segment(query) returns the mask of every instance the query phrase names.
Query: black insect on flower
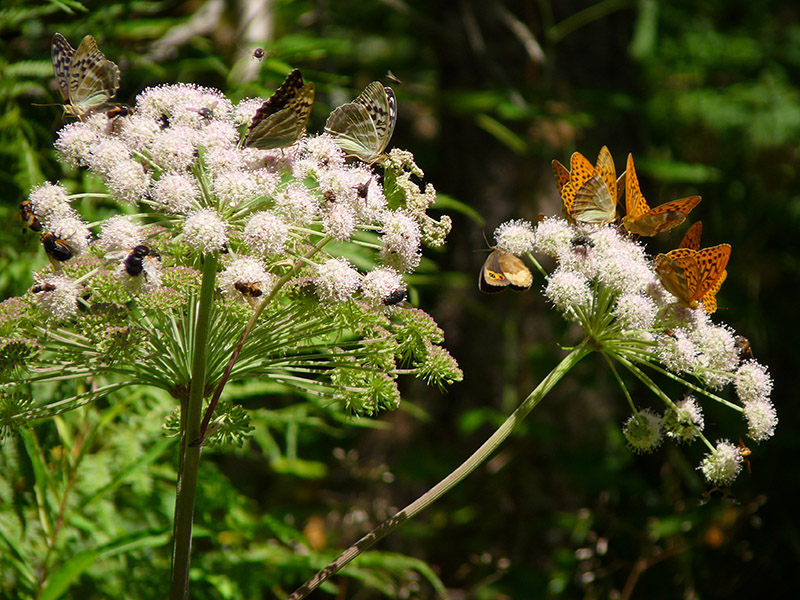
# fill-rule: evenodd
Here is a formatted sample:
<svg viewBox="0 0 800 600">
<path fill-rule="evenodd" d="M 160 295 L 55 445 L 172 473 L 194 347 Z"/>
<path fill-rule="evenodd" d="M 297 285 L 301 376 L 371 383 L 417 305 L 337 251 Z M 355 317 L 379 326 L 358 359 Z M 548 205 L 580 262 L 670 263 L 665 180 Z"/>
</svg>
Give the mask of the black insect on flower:
<svg viewBox="0 0 800 600">
<path fill-rule="evenodd" d="M 359 197 L 366 200 L 368 193 L 369 188 L 372 178 L 369 178 L 364 182 L 356 186 L 356 190 Z"/>
<path fill-rule="evenodd" d="M 258 283 L 239 281 L 234 282 L 234 288 L 245 296 L 247 297 L 256 298 L 260 297 L 263 293 L 263 292 Z"/>
<path fill-rule="evenodd" d="M 77 254 L 78 250 L 68 241 L 60 238 L 48 232 L 41 235 L 41 240 L 44 248 L 49 258 L 53 264 L 57 263 L 53 261 L 62 262 L 67 261 Z"/>
<path fill-rule="evenodd" d="M 42 224 L 38 219 L 29 200 L 24 200 L 19 204 L 21 218 L 25 226 L 36 232 L 42 232 Z"/>
<path fill-rule="evenodd" d="M 386 306 L 390 306 L 395 305 L 407 299 L 407 293 L 405 289 L 397 289 L 385 297 L 384 296 L 383 303 Z"/>
<path fill-rule="evenodd" d="M 38 294 L 42 293 L 55 291 L 56 287 L 54 284 L 48 282 L 44 282 L 35 285 L 30 288 L 30 292 L 34 294 Z"/>
<path fill-rule="evenodd" d="M 145 262 L 148 258 L 153 259 L 158 258 L 158 253 L 144 243 L 133 248 L 123 262 L 125 270 L 130 276 L 135 277 L 140 275 L 145 269 Z"/>
</svg>

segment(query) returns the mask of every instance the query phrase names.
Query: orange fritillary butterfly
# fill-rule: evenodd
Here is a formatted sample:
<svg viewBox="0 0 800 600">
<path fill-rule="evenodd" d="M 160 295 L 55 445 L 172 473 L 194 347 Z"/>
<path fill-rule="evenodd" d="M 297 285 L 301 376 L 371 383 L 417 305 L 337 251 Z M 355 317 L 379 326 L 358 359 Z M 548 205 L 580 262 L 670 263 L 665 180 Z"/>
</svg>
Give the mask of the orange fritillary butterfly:
<svg viewBox="0 0 800 600">
<path fill-rule="evenodd" d="M 690 308 L 697 308 L 700 304 L 707 313 L 712 313 L 717 309 L 716 295 L 727 275 L 726 268 L 732 248 L 727 243 L 716 246 L 699 250 L 684 247 L 656 256 L 654 263 L 655 270 L 665 289 L 679 300 L 681 304 Z"/>
<path fill-rule="evenodd" d="M 693 196 L 664 203 L 655 207 L 650 208 L 641 192 L 635 170 L 632 156 L 630 153 L 627 160 L 625 193 L 626 199 L 626 215 L 622 221 L 625 228 L 629 233 L 645 236 L 653 236 L 659 233 L 670 230 L 683 222 L 688 214 L 701 200 L 700 196 Z"/>
<path fill-rule="evenodd" d="M 562 211 L 567 220 L 574 223 L 601 224 L 613 222 L 616 218 L 616 208 L 618 196 L 618 182 L 612 157 L 607 147 L 604 146 L 599 153 L 596 168 L 582 154 L 575 152 L 571 157 L 569 172 L 559 161 L 553 161 L 553 171 L 563 204 Z"/>
<path fill-rule="evenodd" d="M 679 244 L 679 248 L 689 248 L 695 250 L 700 250 L 700 241 L 702 233 L 702 222 L 698 221 L 691 226 L 687 231 Z"/>
</svg>

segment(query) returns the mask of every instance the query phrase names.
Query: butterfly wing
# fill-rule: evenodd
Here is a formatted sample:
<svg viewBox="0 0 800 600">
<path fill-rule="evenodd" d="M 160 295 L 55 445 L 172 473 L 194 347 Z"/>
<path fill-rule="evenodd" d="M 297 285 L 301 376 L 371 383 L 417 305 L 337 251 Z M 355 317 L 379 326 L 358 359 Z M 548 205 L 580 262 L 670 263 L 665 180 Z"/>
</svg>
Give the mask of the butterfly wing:
<svg viewBox="0 0 800 600">
<path fill-rule="evenodd" d="M 96 42 L 91 35 L 86 35 L 72 57 L 69 69 L 69 100 L 72 107 L 68 112 L 80 116 L 101 105 L 114 96 L 119 86 L 120 71 L 116 64 L 106 58 L 97 46 Z"/>
<path fill-rule="evenodd" d="M 513 255 L 495 248 L 489 255 L 481 268 L 478 285 L 481 291 L 487 293 L 498 293 L 507 287 L 519 291 L 529 290 L 533 279 L 530 271 L 520 259 Z"/>
<path fill-rule="evenodd" d="M 576 193 L 572 212 L 573 217 L 577 222 L 591 224 L 602 224 L 612 222 L 616 219 L 616 203 L 604 181 L 600 175 L 595 175 L 583 184 Z"/>
<path fill-rule="evenodd" d="M 555 178 L 558 191 L 560 192 L 565 185 L 570 181 L 570 174 L 566 167 L 557 160 L 553 160 L 552 163 L 553 173 Z"/>
<path fill-rule="evenodd" d="M 700 250 L 700 242 L 702 234 L 702 222 L 698 221 L 691 226 L 687 231 L 679 244 L 679 248 L 689 248 L 695 250 Z"/>
<path fill-rule="evenodd" d="M 51 46 L 51 59 L 56 79 L 64 102 L 69 102 L 70 97 L 69 88 L 69 80 L 70 66 L 72 62 L 75 51 L 63 35 L 59 33 L 55 33 Z"/>
<path fill-rule="evenodd" d="M 596 171 L 589 161 L 581 154 L 576 152 L 571 155 L 569 178 L 561 188 L 560 193 L 562 200 L 562 212 L 568 221 L 574 222 L 573 210 L 576 196 L 578 191 L 584 183 L 596 175 Z M 554 173 L 556 168 L 554 164 Z"/>
<path fill-rule="evenodd" d="M 325 131 L 333 136 L 336 142 L 340 146 L 347 156 L 354 156 L 370 164 L 376 161 L 380 154 L 376 151 L 379 146 L 378 135 L 374 125 L 365 108 L 354 103 L 349 103 L 338 107 L 330 114 L 325 126 Z"/>
<path fill-rule="evenodd" d="M 625 197 L 626 175 L 626 171 L 623 171 L 618 177 L 615 183 L 616 199 L 617 203 L 616 210 L 616 221 L 623 219 L 622 212 L 623 207 L 622 204 Z"/>
<path fill-rule="evenodd" d="M 604 182 L 611 195 L 613 201 L 616 206 L 618 197 L 617 194 L 617 178 L 613 159 L 607 146 L 603 146 L 598 155 L 596 166 L 596 170 Z"/>
<path fill-rule="evenodd" d="M 667 202 L 652 208 L 636 219 L 625 221 L 628 232 L 645 236 L 652 236 L 662 232 L 668 231 L 684 222 L 689 213 L 702 200 L 699 195 Z"/>
<path fill-rule="evenodd" d="M 704 297 L 709 291 L 714 290 L 713 295 L 715 295 L 722 283 L 724 273 L 726 277 L 726 268 L 731 252 L 731 246 L 728 244 L 719 244 L 721 245 L 703 249 L 697 252 L 698 274 L 698 281 L 696 287 L 691 290 L 691 295 L 688 299 L 690 304 Z"/>
<path fill-rule="evenodd" d="M 731 248 L 727 243 L 716 246 L 698 251 L 688 248 L 679 248 L 657 256 L 655 260 L 655 270 L 666 290 L 678 298 L 681 303 L 692 308 L 696 307 L 700 299 L 704 309 L 710 313 L 716 310 L 716 295 L 727 275 L 725 270 L 730 256 Z"/>
<path fill-rule="evenodd" d="M 383 154 L 393 134 L 397 118 L 397 106 L 395 94 L 392 89 L 376 81 L 369 84 L 361 94 L 353 102 L 359 104 L 365 108 L 373 122 L 379 139 L 380 147 L 378 154 Z"/>
<path fill-rule="evenodd" d="M 303 135 L 313 104 L 315 93 L 314 83 L 304 83 L 300 70 L 294 69 L 274 94 L 256 111 L 245 139 L 245 146 L 263 149 L 282 148 L 294 144 Z"/>
<path fill-rule="evenodd" d="M 498 259 L 501 269 L 509 283 L 509 287 L 514 290 L 519 291 L 524 291 L 529 289 L 532 283 L 533 277 L 531 272 L 521 259 L 507 252 L 500 251 L 500 255 Z"/>
<path fill-rule="evenodd" d="M 479 275 L 479 290 L 485 293 L 496 293 L 501 291 L 510 284 L 502 270 L 499 261 L 500 250 L 493 250 L 484 262 Z"/>
<path fill-rule="evenodd" d="M 626 216 L 623 222 L 626 229 L 631 233 L 630 225 L 640 218 L 640 217 L 650 210 L 644 197 L 641 192 L 632 156 L 630 153 L 627 158 L 625 192 L 626 204 Z"/>
<path fill-rule="evenodd" d="M 393 132 L 397 117 L 396 100 L 393 91 L 378 82 L 372 82 L 353 102 L 340 106 L 333 111 L 326 122 L 325 131 L 333 136 L 347 156 L 354 156 L 367 163 L 371 164 L 378 160 L 386 148 Z"/>
<path fill-rule="evenodd" d="M 701 298 L 701 304 L 704 311 L 710 314 L 714 313 L 716 311 L 717 307 L 716 295 L 721 287 L 727 276 L 727 271 L 723 271 L 717 280 L 705 295 Z"/>
<path fill-rule="evenodd" d="M 689 304 L 692 290 L 696 287 L 699 276 L 698 262 L 696 258 L 697 251 L 686 248 L 680 248 L 664 254 L 657 255 L 654 261 L 654 268 L 656 273 L 665 289 L 683 304 Z"/>
</svg>

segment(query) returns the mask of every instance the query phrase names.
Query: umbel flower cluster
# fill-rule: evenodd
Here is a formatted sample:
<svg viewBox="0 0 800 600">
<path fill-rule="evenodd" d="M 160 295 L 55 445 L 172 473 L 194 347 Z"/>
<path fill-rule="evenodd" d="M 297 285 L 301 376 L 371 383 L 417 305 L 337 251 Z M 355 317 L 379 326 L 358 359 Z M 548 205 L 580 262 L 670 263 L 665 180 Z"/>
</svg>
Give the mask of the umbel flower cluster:
<svg viewBox="0 0 800 600">
<path fill-rule="evenodd" d="M 52 265 L 35 274 L 28 294 L 0 303 L 0 425 L 11 426 L 18 419 L 63 411 L 129 384 L 160 386 L 178 399 L 185 399 L 190 381 L 192 336 L 196 324 L 202 265 L 212 256 L 219 262 L 208 350 L 207 396 L 220 380 L 227 361 L 255 311 L 263 311 L 254 322 L 230 378 L 259 376 L 330 399 L 352 413 L 366 415 L 398 406 L 397 375 L 408 372 L 440 385 L 462 377 L 456 363 L 441 346 L 444 335 L 429 315 L 407 305 L 404 277 L 419 265 L 422 245 L 441 246 L 451 226 L 446 216 L 437 221 L 426 213 L 436 199 L 434 188 L 417 183 L 423 176 L 410 153 L 396 149 L 382 156 L 382 174 L 364 162 L 348 160 L 332 135 L 305 136 L 284 148 L 266 149 L 244 146 L 243 137 L 264 99 L 247 99 L 235 105 L 217 90 L 181 84 L 145 89 L 131 110 L 91 111 L 59 131 L 55 146 L 64 162 L 91 175 L 87 180 L 101 191 L 74 192 L 55 182 L 35 187 L 21 209 L 28 224 L 40 233 Z M 92 385 L 52 406 L 32 406 L 37 382 L 55 379 L 91 379 Z M 119 214 L 88 224 L 72 205 L 83 197 L 119 207 Z"/>
<path fill-rule="evenodd" d="M 565 209 L 565 218 L 548 217 L 535 224 L 520 220 L 506 222 L 495 231 L 496 252 L 513 256 L 527 255 L 545 277 L 544 294 L 566 320 L 580 325 L 587 343 L 605 356 L 633 412 L 622 429 L 631 449 L 636 452 L 654 452 L 667 437 L 681 444 L 700 440 L 710 450 L 698 467 L 711 484 L 728 485 L 738 474 L 750 449 L 722 438 L 712 444 L 706 437 L 702 397 L 741 413 L 746 427 L 734 436 L 746 436 L 757 443 L 772 437 L 778 420 L 770 396 L 773 384 L 766 368 L 753 359 L 747 340 L 723 324 L 714 324 L 710 315 L 716 307 L 715 295 L 725 275 L 724 264 L 713 285 L 702 278 L 714 270 L 699 260 L 700 266 L 688 260 L 671 269 L 663 269 L 665 255 L 696 259 L 696 255 L 681 249 L 651 259 L 637 238 L 626 231 L 632 218 L 617 225 L 616 200 L 612 195 L 611 209 L 600 219 L 576 217 L 575 211 Z M 661 410 L 641 406 L 630 395 L 615 365 L 622 365 L 653 392 L 662 404 Z M 654 372 L 682 384 L 686 391 L 682 399 L 671 399 L 651 377 Z M 508 273 L 489 273 L 514 289 L 514 280 L 525 280 L 530 286 L 530 273 L 523 279 L 517 271 L 528 268 L 521 263 Z M 555 266 L 548 274 L 532 254 L 549 256 Z M 668 230 L 684 221 L 686 214 L 671 214 L 654 222 L 673 221 Z M 736 400 L 726 399 L 718 394 L 727 386 L 732 386 Z M 584 190 L 584 210 L 597 202 L 596 198 Z M 591 164 L 584 180 L 597 176 Z M 628 178 L 633 164 L 629 157 Z M 559 187 L 569 182 L 569 173 Z M 692 246 L 685 238 L 682 247 Z M 704 297 L 696 302 L 692 294 Z"/>
</svg>

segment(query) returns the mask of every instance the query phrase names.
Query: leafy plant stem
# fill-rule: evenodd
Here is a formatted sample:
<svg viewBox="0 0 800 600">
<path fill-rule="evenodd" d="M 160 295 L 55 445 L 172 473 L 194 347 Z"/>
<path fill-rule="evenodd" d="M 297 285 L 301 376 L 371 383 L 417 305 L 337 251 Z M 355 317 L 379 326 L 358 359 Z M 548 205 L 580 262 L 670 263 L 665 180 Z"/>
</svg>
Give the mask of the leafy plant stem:
<svg viewBox="0 0 800 600">
<path fill-rule="evenodd" d="M 180 454 L 176 498 L 173 538 L 171 600 L 185 600 L 188 596 L 189 574 L 192 528 L 198 471 L 201 449 L 201 445 L 192 445 L 190 441 L 199 438 L 207 365 L 207 350 L 215 284 L 216 269 L 218 260 L 215 254 L 209 254 L 205 256 L 202 274 L 202 282 L 193 348 L 192 372 L 190 389 L 188 401 L 182 401 L 180 427 Z"/>
<path fill-rule="evenodd" d="M 369 532 L 290 595 L 288 600 L 300 600 L 304 598 L 330 577 L 374 544 L 406 521 L 411 519 L 445 494 L 487 459 L 539 403 L 561 378 L 569 372 L 577 363 L 594 350 L 594 345 L 586 338 L 582 343 L 575 347 L 538 385 L 522 402 L 518 407 L 480 447 L 458 467 L 423 495 Z"/>
<path fill-rule="evenodd" d="M 306 256 L 300 258 L 288 272 L 275 284 L 270 292 L 257 307 L 244 329 L 235 349 L 207 407 L 198 436 L 192 439 L 192 446 L 201 446 L 218 401 L 249 335 L 263 311 L 284 284 L 294 277 L 299 266 L 316 254 L 331 240 L 327 235 L 310 249 Z"/>
</svg>

